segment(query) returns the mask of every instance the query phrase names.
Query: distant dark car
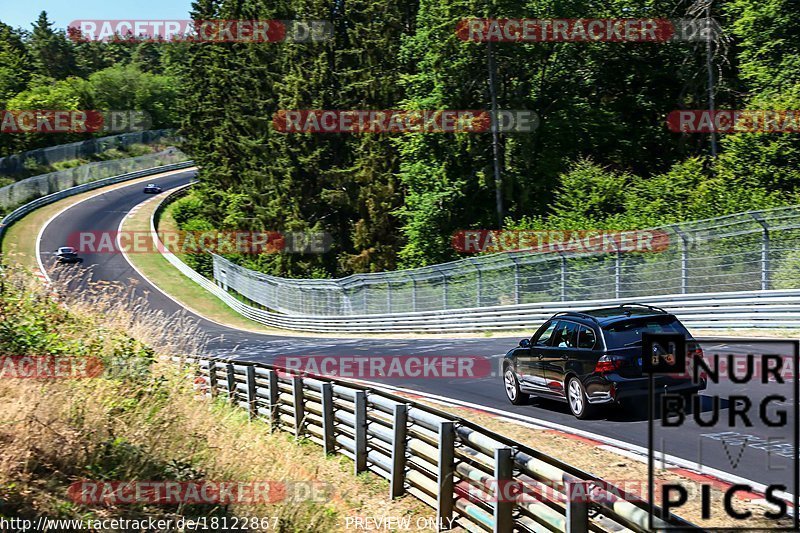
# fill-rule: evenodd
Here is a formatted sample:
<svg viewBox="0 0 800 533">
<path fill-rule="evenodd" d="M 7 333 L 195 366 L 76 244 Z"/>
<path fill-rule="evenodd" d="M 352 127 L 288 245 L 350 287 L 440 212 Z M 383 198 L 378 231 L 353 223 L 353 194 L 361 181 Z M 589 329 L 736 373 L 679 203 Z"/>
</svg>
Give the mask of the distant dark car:
<svg viewBox="0 0 800 533">
<path fill-rule="evenodd" d="M 144 188 L 143 192 L 147 194 L 155 194 L 163 192 L 162 188 L 154 184 L 149 184 Z"/>
<path fill-rule="evenodd" d="M 66 264 L 82 263 L 83 259 L 79 257 L 75 249 L 71 247 L 60 247 L 55 253 L 56 261 L 57 263 Z"/>
<path fill-rule="evenodd" d="M 622 306 L 577 312 L 561 312 L 554 315 L 538 329 L 530 339 L 522 339 L 518 346 L 507 353 L 503 362 L 503 379 L 506 392 L 511 404 L 525 404 L 531 395 L 565 401 L 573 415 L 581 419 L 590 417 L 599 406 L 646 398 L 649 390 L 648 376 L 642 372 L 642 332 L 681 334 L 685 336 L 689 359 L 702 358 L 703 352 L 687 330 L 675 316 L 659 308 L 637 304 L 627 304 Z M 654 378 L 657 390 L 690 394 L 706 388 L 705 379 L 695 383 L 688 377 L 659 375 Z"/>
</svg>

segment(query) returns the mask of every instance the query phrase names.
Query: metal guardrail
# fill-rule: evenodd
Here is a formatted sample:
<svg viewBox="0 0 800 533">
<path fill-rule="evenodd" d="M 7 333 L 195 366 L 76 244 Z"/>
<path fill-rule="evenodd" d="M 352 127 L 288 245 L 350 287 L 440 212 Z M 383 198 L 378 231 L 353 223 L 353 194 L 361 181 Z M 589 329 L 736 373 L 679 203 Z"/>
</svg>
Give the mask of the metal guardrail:
<svg viewBox="0 0 800 533">
<path fill-rule="evenodd" d="M 389 497 L 393 499 L 408 493 L 434 509 L 440 524 L 452 523 L 472 532 L 492 531 L 500 533 L 527 532 L 649 531 L 650 508 L 648 503 L 574 467 L 466 420 L 408 399 L 371 388 L 340 380 L 291 374 L 267 364 L 202 358 L 173 358 L 193 365 L 208 396 L 226 398 L 230 403 L 247 409 L 250 417 L 266 420 L 272 429 L 293 433 L 296 439 L 307 439 L 321 446 L 325 454 L 342 454 L 354 461 L 354 474 L 370 471 L 389 481 Z M 654 526 L 699 530 L 696 526 L 671 515 L 666 521 L 660 521 L 658 509 L 652 518 Z"/>
<path fill-rule="evenodd" d="M 213 281 L 201 275 L 171 253 L 164 253 L 164 257 L 179 271 L 219 298 L 227 305 L 246 318 L 276 328 L 319 333 L 399 333 L 408 332 L 453 333 L 480 331 L 504 331 L 533 330 L 557 311 L 576 310 L 634 302 L 660 306 L 675 314 L 689 327 L 713 329 L 775 327 L 800 327 L 800 289 L 663 295 L 632 298 L 585 300 L 565 302 L 558 301 L 442 311 L 346 316 L 299 316 L 273 312 L 243 298 L 224 284 L 224 278 Z M 178 189 L 165 196 L 151 218 L 151 231 L 156 239 L 154 220 L 171 199 L 184 193 L 186 189 Z M 157 249 L 165 250 L 163 245 Z"/>
<path fill-rule="evenodd" d="M 444 311 L 557 302 L 604 301 L 625 301 L 663 295 L 659 302 L 668 303 L 674 296 L 706 293 L 800 289 L 800 205 L 745 213 L 632 232 L 623 232 L 633 239 L 644 232 L 661 235 L 670 245 L 657 252 L 580 253 L 519 251 L 476 256 L 452 262 L 408 270 L 354 275 L 338 279 L 285 279 L 246 269 L 218 256 L 214 257 L 214 278 L 222 285 L 261 307 L 289 315 L 328 316 L 402 315 L 407 313 Z"/>
<path fill-rule="evenodd" d="M 25 204 L 10 213 L 0 221 L 0 243 L 9 226 L 29 213 L 41 207 L 70 196 L 117 183 L 164 172 L 186 168 L 194 166 L 194 161 L 184 161 L 123 174 L 93 181 L 44 196 L 33 201 Z"/>
</svg>

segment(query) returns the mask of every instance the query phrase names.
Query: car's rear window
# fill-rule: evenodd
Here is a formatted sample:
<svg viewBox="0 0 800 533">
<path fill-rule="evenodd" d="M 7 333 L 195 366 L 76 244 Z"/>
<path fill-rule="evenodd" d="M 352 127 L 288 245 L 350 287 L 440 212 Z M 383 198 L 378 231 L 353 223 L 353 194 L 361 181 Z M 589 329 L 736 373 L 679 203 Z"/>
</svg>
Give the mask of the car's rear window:
<svg viewBox="0 0 800 533">
<path fill-rule="evenodd" d="M 610 325 L 603 328 L 607 347 L 610 348 L 618 348 L 634 344 L 641 341 L 643 332 L 660 333 L 678 333 L 688 336 L 689 334 L 685 327 L 673 316 L 665 316 L 663 317 L 649 317 L 632 319 Z"/>
</svg>

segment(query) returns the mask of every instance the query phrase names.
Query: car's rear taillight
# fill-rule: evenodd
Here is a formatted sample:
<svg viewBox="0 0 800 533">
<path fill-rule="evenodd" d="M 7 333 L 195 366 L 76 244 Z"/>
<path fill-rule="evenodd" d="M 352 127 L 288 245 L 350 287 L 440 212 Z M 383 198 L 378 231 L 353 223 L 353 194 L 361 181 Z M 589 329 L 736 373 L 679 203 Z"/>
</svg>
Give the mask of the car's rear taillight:
<svg viewBox="0 0 800 533">
<path fill-rule="evenodd" d="M 607 373 L 615 371 L 626 365 L 626 361 L 623 357 L 604 355 L 596 362 L 595 373 Z"/>
<path fill-rule="evenodd" d="M 689 342 L 687 345 L 687 364 L 692 365 L 691 369 L 697 365 L 697 361 L 702 361 L 704 357 L 704 353 L 700 345 L 694 342 Z M 707 372 L 700 372 L 698 377 L 701 379 L 707 379 Z"/>
</svg>

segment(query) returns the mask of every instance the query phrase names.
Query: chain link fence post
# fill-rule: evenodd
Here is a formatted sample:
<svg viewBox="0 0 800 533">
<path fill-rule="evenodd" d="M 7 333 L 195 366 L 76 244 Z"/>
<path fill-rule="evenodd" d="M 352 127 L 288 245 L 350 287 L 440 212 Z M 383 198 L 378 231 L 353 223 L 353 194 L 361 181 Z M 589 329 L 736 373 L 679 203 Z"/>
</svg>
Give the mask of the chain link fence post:
<svg viewBox="0 0 800 533">
<path fill-rule="evenodd" d="M 688 239 L 684 232 L 676 225 L 672 225 L 671 227 L 681 240 L 681 294 L 686 294 L 688 291 Z"/>
<path fill-rule="evenodd" d="M 769 225 L 763 217 L 761 212 L 751 212 L 750 215 L 762 226 L 761 251 L 761 290 L 768 290 L 770 283 L 770 262 L 769 258 L 770 246 L 770 242 Z"/>
</svg>

